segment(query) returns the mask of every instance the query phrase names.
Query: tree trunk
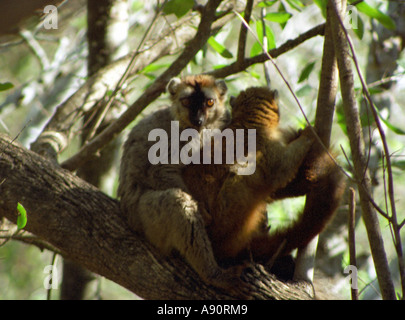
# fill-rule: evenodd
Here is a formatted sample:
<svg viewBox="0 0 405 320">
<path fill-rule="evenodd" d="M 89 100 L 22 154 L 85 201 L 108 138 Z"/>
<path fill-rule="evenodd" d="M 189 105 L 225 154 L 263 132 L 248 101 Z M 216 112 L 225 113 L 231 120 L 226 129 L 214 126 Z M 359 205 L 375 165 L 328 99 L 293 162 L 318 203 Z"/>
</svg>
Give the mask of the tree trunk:
<svg viewBox="0 0 405 320">
<path fill-rule="evenodd" d="M 363 219 L 367 230 L 368 237 L 382 296 L 386 300 L 396 299 L 394 286 L 392 280 L 379 223 L 376 211 L 369 199 L 371 192 L 371 188 L 369 172 L 367 168 L 367 161 L 360 121 L 358 108 L 355 97 L 353 72 L 349 46 L 344 30 L 340 24 L 340 9 L 346 1 L 332 0 L 331 3 L 334 9 L 334 13 L 332 17 L 335 27 L 333 30 L 333 37 L 339 72 L 343 105 L 343 110 L 346 118 L 347 128 L 353 160 L 354 172 L 358 186 Z"/>
<path fill-rule="evenodd" d="M 248 297 L 254 299 L 313 299 L 312 286 L 305 282 L 296 282 L 284 283 L 269 274 L 259 265 L 251 266 L 243 276 L 246 287 L 231 294 L 205 284 L 191 268 L 179 257 L 163 257 L 147 242 L 130 230 L 120 212 L 118 202 L 104 194 L 96 188 L 38 155 L 12 142 L 0 135 L 0 217 L 4 217 L 15 223 L 17 216 L 17 202 L 21 202 L 27 211 L 28 221 L 25 229 L 58 249 L 64 258 L 72 261 L 121 285 L 141 297 L 147 299 L 235 299 Z"/>
</svg>

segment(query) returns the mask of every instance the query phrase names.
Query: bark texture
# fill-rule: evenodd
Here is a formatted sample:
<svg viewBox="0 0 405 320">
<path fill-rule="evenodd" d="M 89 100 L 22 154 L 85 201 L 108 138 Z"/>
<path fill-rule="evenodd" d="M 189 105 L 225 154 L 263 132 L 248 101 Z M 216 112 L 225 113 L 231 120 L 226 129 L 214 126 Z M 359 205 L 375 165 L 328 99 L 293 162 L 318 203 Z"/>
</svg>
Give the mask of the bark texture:
<svg viewBox="0 0 405 320">
<path fill-rule="evenodd" d="M 246 271 L 243 277 L 247 287 L 232 295 L 203 283 L 195 272 L 181 259 L 173 256 L 165 258 L 143 239 L 129 229 L 119 210 L 118 201 L 114 200 L 83 180 L 40 156 L 14 143 L 8 137 L 0 136 L 0 217 L 5 217 L 14 223 L 17 218 L 17 202 L 22 203 L 27 210 L 28 222 L 25 229 L 57 248 L 64 257 L 81 265 L 119 284 L 145 299 L 235 299 L 248 297 L 252 299 L 313 299 L 312 286 L 305 282 L 284 283 L 276 279 L 259 265 L 253 266 Z"/>
</svg>

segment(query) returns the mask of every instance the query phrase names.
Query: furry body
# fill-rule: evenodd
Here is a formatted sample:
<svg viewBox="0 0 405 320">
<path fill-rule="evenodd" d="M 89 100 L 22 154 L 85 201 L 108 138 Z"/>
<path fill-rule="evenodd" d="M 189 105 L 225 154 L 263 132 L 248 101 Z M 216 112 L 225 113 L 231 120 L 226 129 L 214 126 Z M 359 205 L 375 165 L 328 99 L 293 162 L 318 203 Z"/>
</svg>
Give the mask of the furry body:
<svg viewBox="0 0 405 320">
<path fill-rule="evenodd" d="M 237 175 L 232 165 L 190 165 L 184 168 L 183 177 L 193 197 L 205 206 L 210 216 L 207 220 L 207 228 L 216 258 L 223 262 L 239 262 L 250 254 L 258 261 L 267 262 L 281 248 L 281 254 L 287 254 L 293 249 L 307 244 L 315 235 L 319 233 L 337 208 L 342 192 L 342 178 L 339 171 L 327 154 L 314 156 L 308 153 L 314 141 L 311 131 L 307 128 L 300 134 L 291 130 L 284 130 L 279 127 L 279 112 L 275 92 L 265 88 L 249 88 L 238 96 L 232 104 L 233 112 L 232 121 L 228 127 L 233 130 L 240 129 L 256 129 L 257 136 L 256 161 L 256 171 L 251 175 Z M 299 219 L 290 226 L 274 233 L 269 233 L 263 226 L 267 203 L 282 198 L 307 194 L 311 190 L 317 190 L 315 204 L 300 215 Z"/>
<path fill-rule="evenodd" d="M 224 270 L 218 266 L 212 251 L 211 243 L 206 232 L 205 225 L 197 203 L 190 194 L 182 178 L 183 163 L 151 164 L 148 153 L 151 148 L 156 142 L 147 140 L 149 133 L 156 128 L 163 129 L 168 135 L 170 144 L 171 138 L 171 121 L 179 121 L 180 129 L 193 128 L 199 131 L 205 128 L 222 128 L 229 120 L 229 115 L 224 104 L 227 89 L 225 83 L 208 76 L 199 75 L 187 77 L 181 80 L 176 78 L 170 81 L 167 88 L 171 97 L 172 105 L 157 111 L 141 120 L 131 131 L 124 146 L 120 171 L 120 179 L 118 194 L 121 199 L 121 207 L 128 220 L 129 224 L 133 229 L 142 234 L 157 248 L 163 253 L 169 254 L 176 250 L 199 274 L 207 282 L 220 287 L 229 287 L 235 284 L 236 277 L 233 271 Z M 168 149 L 170 160 L 171 145 Z M 186 143 L 180 142 L 180 148 Z"/>
</svg>

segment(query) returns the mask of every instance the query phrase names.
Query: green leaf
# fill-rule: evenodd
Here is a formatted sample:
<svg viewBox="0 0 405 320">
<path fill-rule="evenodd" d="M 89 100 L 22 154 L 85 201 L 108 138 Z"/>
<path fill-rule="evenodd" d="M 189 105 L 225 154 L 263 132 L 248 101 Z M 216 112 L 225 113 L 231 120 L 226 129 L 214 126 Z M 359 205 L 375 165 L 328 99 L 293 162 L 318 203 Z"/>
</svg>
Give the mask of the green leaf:
<svg viewBox="0 0 405 320">
<path fill-rule="evenodd" d="M 370 114 L 367 113 L 362 113 L 360 117 L 360 123 L 362 128 L 367 128 L 367 127 L 375 125 L 374 117 L 368 115 Z"/>
<path fill-rule="evenodd" d="M 268 50 L 272 49 L 276 47 L 275 38 L 274 34 L 271 28 L 266 24 L 265 25 L 265 30 L 267 41 L 267 48 Z M 263 28 L 263 24 L 261 21 L 257 21 L 256 23 L 256 27 L 257 35 L 261 43 L 263 44 L 264 38 Z"/>
<path fill-rule="evenodd" d="M 17 225 L 18 229 L 22 229 L 26 226 L 27 220 L 27 214 L 25 209 L 22 204 L 18 203 L 17 206 L 18 215 L 17 220 Z"/>
<path fill-rule="evenodd" d="M 346 136 L 348 135 L 346 121 L 344 114 L 343 109 L 341 105 L 338 105 L 336 109 L 336 112 L 337 122 L 342 130 Z"/>
<path fill-rule="evenodd" d="M 383 118 L 380 112 L 376 109 L 379 117 L 388 128 L 395 133 L 399 135 L 405 135 L 405 131 L 397 127 L 392 124 L 386 119 Z"/>
<path fill-rule="evenodd" d="M 370 95 L 378 94 L 384 92 L 385 90 L 383 88 L 379 87 L 375 87 L 367 89 L 369 90 Z"/>
<path fill-rule="evenodd" d="M 250 57 L 254 57 L 262 53 L 263 53 L 263 51 L 262 47 L 260 43 L 256 41 L 253 45 L 250 52 Z"/>
<path fill-rule="evenodd" d="M 135 12 L 138 11 L 144 7 L 144 5 L 140 0 L 136 0 L 132 2 L 131 8 L 131 12 Z"/>
<path fill-rule="evenodd" d="M 287 11 L 286 6 L 285 8 L 284 2 L 280 2 L 280 4 L 277 11 L 279 13 L 285 13 L 283 14 L 287 13 L 290 14 Z M 288 17 L 287 21 L 283 22 L 280 23 L 281 28 L 284 29 L 289 19 Z"/>
<path fill-rule="evenodd" d="M 310 63 L 309 63 L 305 66 L 300 75 L 298 81 L 298 83 L 302 82 L 307 79 L 313 70 L 313 69 L 315 65 L 315 61 Z"/>
<path fill-rule="evenodd" d="M 183 16 L 194 7 L 194 0 L 169 0 L 166 4 L 163 10 L 163 12 L 167 15 L 171 14 L 175 14 L 177 18 L 179 18 Z"/>
<path fill-rule="evenodd" d="M 216 41 L 214 37 L 210 37 L 207 42 L 212 48 L 222 56 L 225 58 L 233 58 L 233 57 L 232 53 L 228 50 L 221 44 Z"/>
<path fill-rule="evenodd" d="M 392 166 L 395 167 L 396 167 L 402 170 L 405 170 L 405 160 L 401 160 L 397 161 L 392 161 Z"/>
<path fill-rule="evenodd" d="M 300 11 L 306 6 L 299 0 L 287 0 L 287 3 L 293 8 L 298 11 Z"/>
<path fill-rule="evenodd" d="M 355 33 L 360 40 L 362 40 L 364 35 L 364 25 L 363 21 L 360 16 L 357 16 L 357 25 L 355 25 L 351 24 L 353 32 Z"/>
<path fill-rule="evenodd" d="M 167 68 L 171 65 L 169 64 L 162 64 L 152 63 L 140 71 L 140 74 L 142 74 L 151 80 L 155 80 L 156 79 L 156 75 L 153 74 L 153 72 L 163 68 Z"/>
<path fill-rule="evenodd" d="M 266 25 L 266 31 L 267 43 L 267 49 L 270 50 L 276 48 L 276 43 L 274 34 L 272 30 L 269 26 Z"/>
<path fill-rule="evenodd" d="M 270 7 L 279 1 L 277 0 L 273 0 L 271 1 L 263 1 L 258 4 L 257 7 L 262 7 L 260 8 L 266 7 Z"/>
<path fill-rule="evenodd" d="M 217 64 L 219 65 L 214 65 L 212 68 L 215 70 L 223 68 L 229 65 L 227 64 Z"/>
<path fill-rule="evenodd" d="M 296 95 L 299 97 L 303 97 L 306 96 L 312 92 L 312 87 L 310 85 L 306 84 L 301 87 L 301 88 L 296 91 Z"/>
<path fill-rule="evenodd" d="M 14 88 L 14 85 L 13 84 L 9 82 L 4 82 L 6 83 L 0 83 L 0 92 L 3 91 L 4 91 Z"/>
<path fill-rule="evenodd" d="M 261 43 L 255 42 L 251 49 L 250 56 L 252 57 L 260 54 L 263 53 L 263 47 L 262 45 L 264 36 L 263 31 L 263 25 L 261 21 L 256 21 L 256 26 L 257 36 Z M 266 25 L 265 27 L 266 29 L 267 45 L 267 49 L 269 50 L 275 48 L 276 46 L 274 33 L 270 27 Z"/>
<path fill-rule="evenodd" d="M 287 12 L 274 12 L 266 14 L 265 19 L 270 21 L 280 23 L 280 24 L 285 23 L 291 18 L 292 14 L 291 14 Z"/>
<path fill-rule="evenodd" d="M 357 4 L 356 7 L 359 11 L 365 14 L 370 17 L 375 19 L 381 23 L 384 27 L 390 30 L 394 30 L 396 29 L 396 25 L 395 23 L 390 17 L 379 10 L 378 9 L 371 6 L 364 1 Z M 353 2 L 355 0 L 353 0 L 349 2 Z"/>
<path fill-rule="evenodd" d="M 140 73 L 148 73 L 156 71 L 163 68 L 166 68 L 170 67 L 170 64 L 156 64 L 152 63 L 144 68 Z"/>
<path fill-rule="evenodd" d="M 246 72 L 248 73 L 248 74 L 253 77 L 259 80 L 262 78 L 262 75 L 258 73 L 253 70 L 250 70 Z"/>
</svg>

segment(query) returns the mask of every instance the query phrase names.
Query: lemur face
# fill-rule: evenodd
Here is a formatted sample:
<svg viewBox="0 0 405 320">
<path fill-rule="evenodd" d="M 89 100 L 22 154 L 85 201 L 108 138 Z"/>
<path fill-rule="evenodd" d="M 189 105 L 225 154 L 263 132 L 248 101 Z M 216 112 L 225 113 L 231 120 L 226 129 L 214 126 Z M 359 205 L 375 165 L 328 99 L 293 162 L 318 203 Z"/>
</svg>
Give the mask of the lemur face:
<svg viewBox="0 0 405 320">
<path fill-rule="evenodd" d="M 213 77 L 205 75 L 198 75 L 196 76 L 189 76 L 183 79 L 174 78 L 169 83 L 167 88 L 171 96 L 173 102 L 172 106 L 174 118 L 179 121 L 181 127 L 191 127 L 200 131 L 200 129 L 214 127 L 226 118 L 230 118 L 224 103 L 226 96 L 227 88 L 225 82 L 220 80 L 215 80 Z"/>
</svg>

